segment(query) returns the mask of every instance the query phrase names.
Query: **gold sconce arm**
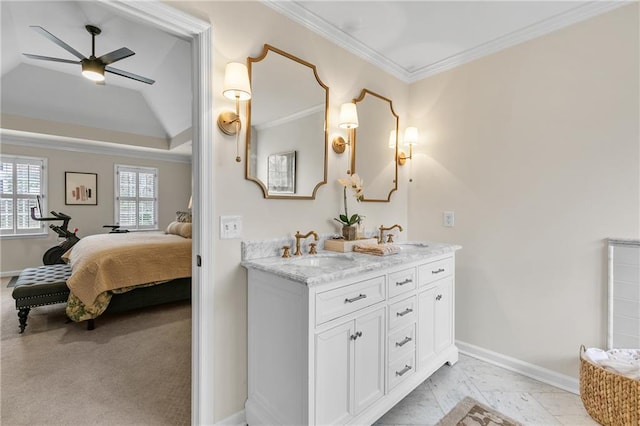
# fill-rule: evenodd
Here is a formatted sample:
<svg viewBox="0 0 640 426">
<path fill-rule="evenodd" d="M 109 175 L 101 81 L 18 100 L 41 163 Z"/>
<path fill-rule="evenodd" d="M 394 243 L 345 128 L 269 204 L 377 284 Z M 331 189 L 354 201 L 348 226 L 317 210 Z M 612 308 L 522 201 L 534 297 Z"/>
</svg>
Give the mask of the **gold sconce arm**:
<svg viewBox="0 0 640 426">
<path fill-rule="evenodd" d="M 345 152 L 346 147 L 347 143 L 343 137 L 341 136 L 337 136 L 333 138 L 332 145 L 333 151 L 337 153 L 337 154 L 341 154 Z"/>
<path fill-rule="evenodd" d="M 227 111 L 220 113 L 217 120 L 218 127 L 225 135 L 236 135 L 236 162 L 241 162 L 239 151 L 239 138 L 241 126 L 241 120 L 239 112 L 239 104 L 241 100 L 246 101 L 251 98 L 251 87 L 248 72 L 246 65 L 239 63 L 228 63 L 225 69 L 225 75 L 223 87 L 223 94 L 226 98 L 235 100 L 235 112 Z"/>
<path fill-rule="evenodd" d="M 411 160 L 412 158 L 412 144 L 410 144 L 409 147 L 409 155 L 407 156 L 403 151 L 399 151 L 397 160 L 399 166 L 405 165 L 407 160 Z"/>
<path fill-rule="evenodd" d="M 335 136 L 331 144 L 334 151 L 339 154 L 344 153 L 347 146 L 350 148 L 349 159 L 351 166 L 347 173 L 352 175 L 353 169 L 353 160 L 351 151 L 354 149 L 354 134 L 355 128 L 357 128 L 359 124 L 357 110 L 355 102 L 341 104 L 339 127 L 342 128 L 347 129 L 348 135 L 348 139 L 346 142 L 342 136 Z"/>
<path fill-rule="evenodd" d="M 225 111 L 219 114 L 217 121 L 218 126 L 223 133 L 227 135 L 236 135 L 241 128 L 241 122 L 239 114 L 239 97 L 236 97 L 235 101 L 236 105 L 236 109 L 235 112 L 231 111 Z"/>
</svg>

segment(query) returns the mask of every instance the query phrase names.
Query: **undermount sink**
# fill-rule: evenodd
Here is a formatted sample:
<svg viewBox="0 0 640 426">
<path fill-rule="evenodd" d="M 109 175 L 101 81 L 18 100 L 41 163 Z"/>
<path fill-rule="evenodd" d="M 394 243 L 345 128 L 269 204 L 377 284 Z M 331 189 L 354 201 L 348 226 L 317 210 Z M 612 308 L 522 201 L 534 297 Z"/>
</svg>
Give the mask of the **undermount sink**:
<svg viewBox="0 0 640 426">
<path fill-rule="evenodd" d="M 328 256 L 324 256 L 310 255 L 307 257 L 295 258 L 290 261 L 291 264 L 299 266 L 320 267 L 326 267 L 343 266 L 353 261 L 350 257 Z"/>
<path fill-rule="evenodd" d="M 401 251 L 411 251 L 424 249 L 429 247 L 429 245 L 425 243 L 419 242 L 412 243 L 410 242 L 403 243 L 405 242 L 401 243 L 396 243 L 396 245 L 400 247 Z"/>
</svg>

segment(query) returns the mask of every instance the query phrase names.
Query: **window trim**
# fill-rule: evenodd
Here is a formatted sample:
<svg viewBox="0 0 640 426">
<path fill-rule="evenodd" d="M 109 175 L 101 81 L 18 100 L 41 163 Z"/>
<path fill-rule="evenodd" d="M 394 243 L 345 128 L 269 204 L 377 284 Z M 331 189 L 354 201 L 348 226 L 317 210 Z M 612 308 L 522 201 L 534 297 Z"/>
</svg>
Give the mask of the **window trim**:
<svg viewBox="0 0 640 426">
<path fill-rule="evenodd" d="M 154 176 L 154 195 L 153 199 L 154 203 L 154 224 L 150 226 L 140 226 L 138 223 L 138 215 L 136 215 L 136 226 L 123 226 L 122 229 L 126 229 L 130 231 L 143 231 L 158 230 L 159 216 L 158 208 L 159 176 L 159 168 L 155 167 L 135 166 L 120 164 L 114 164 L 114 224 L 119 225 L 120 223 L 120 185 L 119 174 L 121 171 L 134 172 L 137 174 L 142 173 L 152 173 Z M 136 204 L 136 209 L 138 208 L 140 197 L 136 196 L 135 198 Z M 148 198 L 143 198 L 143 200 L 148 200 Z"/>
<path fill-rule="evenodd" d="M 40 200 L 41 214 L 44 216 L 48 209 L 48 158 L 44 157 L 38 157 L 16 154 L 8 154 L 0 153 L 0 161 L 11 161 L 15 165 L 20 163 L 20 159 L 24 161 L 23 163 L 40 163 L 41 168 L 40 183 L 41 181 L 40 192 Z M 22 229 L 17 229 L 17 215 L 14 215 L 13 230 L 0 230 L 0 239 L 12 239 L 42 237 L 48 235 L 48 229 L 44 221 L 40 222 L 40 228 Z M 11 197 L 14 202 L 14 206 L 18 196 L 17 192 L 14 189 L 14 193 Z M 0 198 L 8 198 L 0 193 Z M 13 185 L 17 185 L 16 181 Z"/>
</svg>

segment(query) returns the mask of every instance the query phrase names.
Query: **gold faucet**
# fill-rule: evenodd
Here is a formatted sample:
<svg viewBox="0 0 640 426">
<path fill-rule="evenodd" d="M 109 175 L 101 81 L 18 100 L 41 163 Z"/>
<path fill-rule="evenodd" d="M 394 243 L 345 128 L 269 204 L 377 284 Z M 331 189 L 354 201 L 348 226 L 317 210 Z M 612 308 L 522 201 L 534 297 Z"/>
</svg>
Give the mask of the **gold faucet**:
<svg viewBox="0 0 640 426">
<path fill-rule="evenodd" d="M 378 241 L 379 245 L 380 244 L 384 243 L 384 231 L 389 231 L 395 229 L 393 228 L 398 228 L 401 233 L 404 229 L 398 224 L 394 224 L 394 225 L 388 228 L 383 227 L 385 226 L 380 226 L 379 231 L 380 231 Z M 393 240 L 393 236 L 392 234 L 388 234 L 388 238 L 387 242 L 392 244 Z"/>
<path fill-rule="evenodd" d="M 300 231 L 297 231 L 295 235 L 296 241 L 296 249 L 294 253 L 294 257 L 295 256 L 303 255 L 302 254 L 300 250 L 300 240 L 308 237 L 313 234 L 315 242 L 316 241 L 318 241 L 318 235 L 315 231 L 311 231 L 304 235 L 300 234 Z M 315 253 L 310 253 L 313 254 Z"/>
</svg>

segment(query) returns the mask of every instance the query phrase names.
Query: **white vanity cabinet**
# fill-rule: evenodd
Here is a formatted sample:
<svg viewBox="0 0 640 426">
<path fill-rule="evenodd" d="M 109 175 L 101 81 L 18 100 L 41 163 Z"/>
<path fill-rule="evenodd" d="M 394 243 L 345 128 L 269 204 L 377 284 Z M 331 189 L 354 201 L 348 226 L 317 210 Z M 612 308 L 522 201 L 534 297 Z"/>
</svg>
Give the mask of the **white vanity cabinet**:
<svg viewBox="0 0 640 426">
<path fill-rule="evenodd" d="M 320 425 L 333 424 L 343 424 L 384 395 L 384 340 L 385 308 L 381 308 L 316 335 L 315 352 L 315 392 L 316 398 L 315 423 Z"/>
<path fill-rule="evenodd" d="M 429 361 L 437 354 L 448 348 L 453 342 L 454 337 L 453 328 L 454 294 L 453 278 L 454 268 L 454 259 L 451 257 L 423 264 L 418 267 L 419 280 L 418 303 L 418 310 L 419 314 L 418 327 L 420 334 L 418 349 L 418 366 L 429 365 Z"/>
<path fill-rule="evenodd" d="M 314 283 L 299 281 L 276 270 L 272 272 L 245 262 L 248 272 L 248 398 L 244 408 L 249 426 L 261 424 L 321 425 L 338 424 L 369 424 L 373 423 L 445 363 L 455 364 L 459 356 L 453 340 L 454 314 L 454 248 L 434 255 L 397 257 L 387 260 L 365 255 L 362 271 L 345 270 L 344 274 Z"/>
</svg>

